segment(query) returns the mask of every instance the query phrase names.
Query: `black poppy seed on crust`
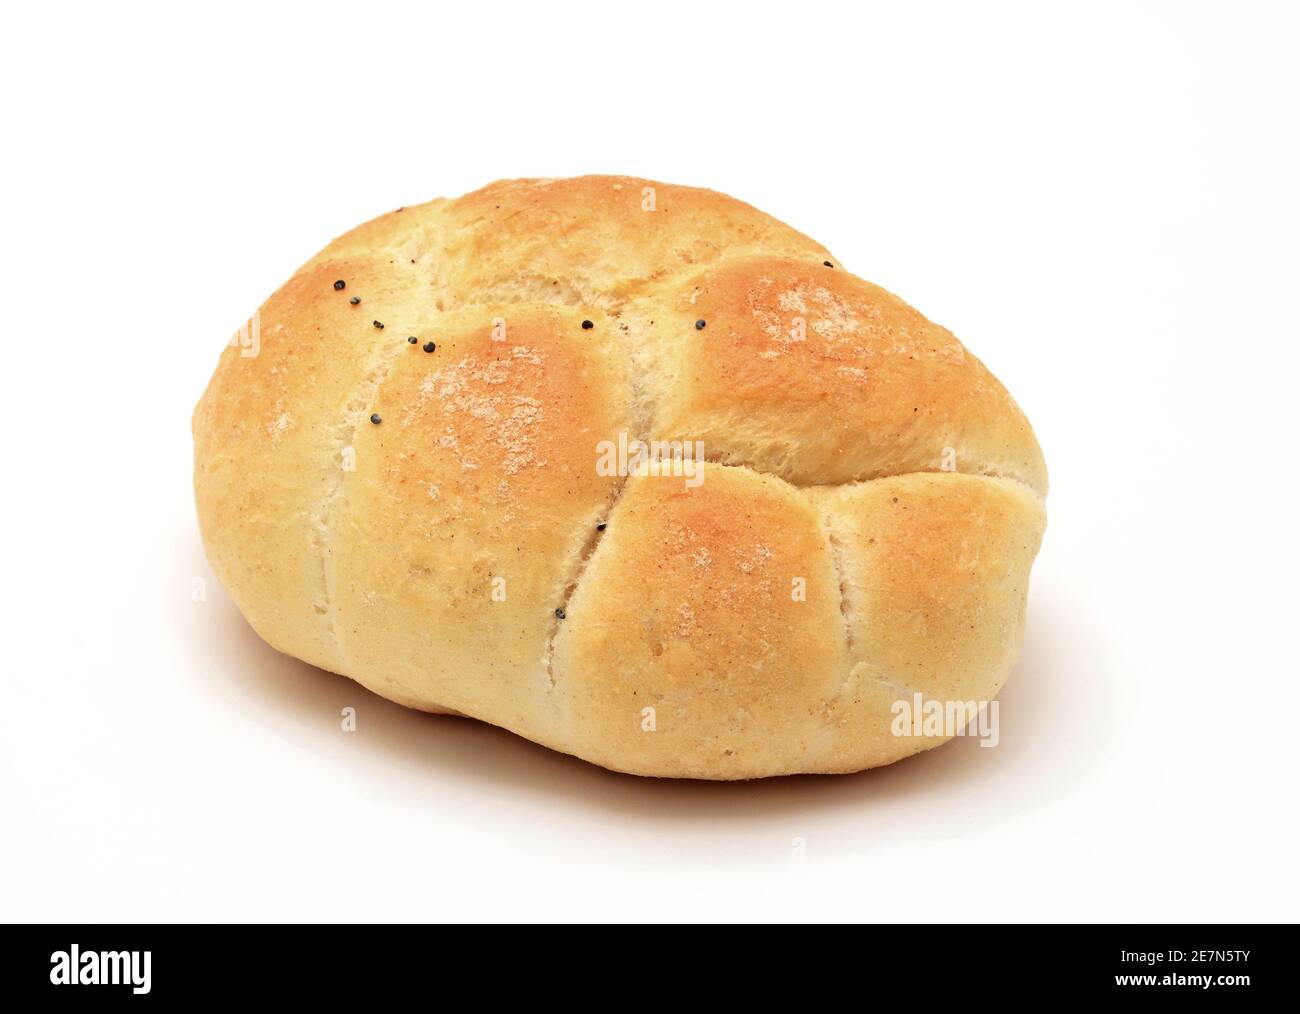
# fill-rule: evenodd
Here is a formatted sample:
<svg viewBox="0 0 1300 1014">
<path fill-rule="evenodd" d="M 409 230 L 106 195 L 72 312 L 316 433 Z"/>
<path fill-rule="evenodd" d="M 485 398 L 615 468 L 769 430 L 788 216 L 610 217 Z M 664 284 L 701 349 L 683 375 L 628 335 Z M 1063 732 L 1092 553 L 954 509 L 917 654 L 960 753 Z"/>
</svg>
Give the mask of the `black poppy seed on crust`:
<svg viewBox="0 0 1300 1014">
<path fill-rule="evenodd" d="M 833 268 L 835 266 L 829 261 L 823 261 L 823 265 L 827 267 Z"/>
<path fill-rule="evenodd" d="M 384 324 L 378 320 L 374 320 L 372 323 L 373 327 L 377 329 L 384 329 Z"/>
<path fill-rule="evenodd" d="M 596 527 L 597 531 L 604 531 L 607 526 L 607 522 L 599 522 Z"/>
<path fill-rule="evenodd" d="M 555 608 L 555 615 L 557 619 L 562 620 L 566 618 L 566 611 L 562 608 Z"/>
<path fill-rule="evenodd" d="M 706 321 L 703 319 L 698 319 L 695 323 L 695 328 L 698 330 L 703 330 L 706 326 Z"/>
<path fill-rule="evenodd" d="M 350 304 L 354 306 L 359 305 L 361 301 L 360 297 L 354 296 L 350 298 Z"/>
<path fill-rule="evenodd" d="M 436 349 L 436 343 L 432 341 L 427 341 L 423 346 L 423 350 L 427 353 L 433 353 Z"/>
<path fill-rule="evenodd" d="M 415 345 L 419 343 L 418 337 L 410 336 L 407 340 L 409 344 Z"/>
<path fill-rule="evenodd" d="M 590 320 L 583 320 L 581 325 L 584 330 L 589 330 L 594 327 L 594 323 Z"/>
<path fill-rule="evenodd" d="M 377 413 L 373 413 L 370 417 L 371 424 L 379 425 L 382 421 L 381 415 Z"/>
<path fill-rule="evenodd" d="M 346 286 L 346 281 L 339 279 L 341 280 L 337 280 L 333 283 L 333 287 L 336 291 L 343 290 Z"/>
</svg>

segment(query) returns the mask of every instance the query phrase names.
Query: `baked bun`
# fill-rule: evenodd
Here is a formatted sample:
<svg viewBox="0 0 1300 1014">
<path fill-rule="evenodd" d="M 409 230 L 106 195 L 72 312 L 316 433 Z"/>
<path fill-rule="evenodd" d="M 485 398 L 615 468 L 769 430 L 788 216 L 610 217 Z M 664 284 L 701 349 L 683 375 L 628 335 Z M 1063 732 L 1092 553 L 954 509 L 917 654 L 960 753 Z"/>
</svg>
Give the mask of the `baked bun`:
<svg viewBox="0 0 1300 1014">
<path fill-rule="evenodd" d="M 715 192 L 622 177 L 502 181 L 460 198 L 396 210 L 342 236 L 296 272 L 226 350 L 194 417 L 196 499 L 204 542 L 214 570 L 254 629 L 274 647 L 414 708 L 474 717 L 609 768 L 643 775 L 736 779 L 805 772 L 848 772 L 881 765 L 942 742 L 947 735 L 895 735 L 896 701 L 990 701 L 1009 675 L 1022 635 L 1028 576 L 1044 527 L 1045 464 L 1029 424 L 999 381 L 949 333 L 885 290 L 851 275 L 822 246 L 750 206 Z M 649 440 L 680 441 L 667 456 L 644 453 Z"/>
</svg>

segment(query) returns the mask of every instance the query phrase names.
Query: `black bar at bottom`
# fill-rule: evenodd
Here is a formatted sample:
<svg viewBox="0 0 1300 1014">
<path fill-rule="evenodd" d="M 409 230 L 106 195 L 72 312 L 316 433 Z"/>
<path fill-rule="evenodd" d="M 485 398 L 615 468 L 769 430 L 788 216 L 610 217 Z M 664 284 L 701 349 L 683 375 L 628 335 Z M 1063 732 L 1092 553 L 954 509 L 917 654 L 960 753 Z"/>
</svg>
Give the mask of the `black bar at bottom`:
<svg viewBox="0 0 1300 1014">
<path fill-rule="evenodd" d="M 801 990 L 809 1003 L 826 1002 L 832 993 L 849 989 L 871 1005 L 899 990 L 922 1005 L 959 999 L 1167 999 L 1179 1004 L 1197 997 L 1227 1004 L 1285 1001 L 1297 991 L 1292 925 L 923 925 L 796 927 L 707 926 L 602 928 L 543 926 L 504 928 L 403 925 L 28 925 L 5 927 L 0 957 L 0 988 L 4 995 L 38 1001 L 219 1001 L 266 997 L 308 1001 L 398 1001 L 424 991 L 429 1005 L 450 1002 L 442 992 L 457 983 L 489 990 L 494 1001 L 503 987 L 516 987 L 535 1001 L 597 1003 L 632 1001 L 726 999 L 788 986 Z"/>
</svg>

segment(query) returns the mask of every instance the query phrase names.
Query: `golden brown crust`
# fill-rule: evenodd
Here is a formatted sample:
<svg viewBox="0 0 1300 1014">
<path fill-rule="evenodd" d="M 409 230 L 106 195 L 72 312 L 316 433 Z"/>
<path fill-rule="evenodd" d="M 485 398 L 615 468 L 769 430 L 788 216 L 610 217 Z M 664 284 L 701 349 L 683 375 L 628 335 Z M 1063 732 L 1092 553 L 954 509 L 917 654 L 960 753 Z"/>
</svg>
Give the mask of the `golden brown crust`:
<svg viewBox="0 0 1300 1014">
<path fill-rule="evenodd" d="M 725 194 L 624 177 L 502 181 L 466 196 L 393 211 L 342 236 L 309 262 L 261 308 L 243 346 L 227 348 L 194 417 L 196 502 L 212 567 L 256 630 L 273 645 L 413 707 L 471 715 L 620 771 L 669 776 L 741 778 L 806 771 L 847 771 L 889 762 L 943 740 L 892 735 L 889 709 L 903 691 L 989 700 L 1006 678 L 1019 643 L 1028 573 L 1042 532 L 1046 471 L 1028 423 L 997 380 L 946 331 L 888 293 L 847 273 L 819 244 Z M 640 439 L 700 441 L 709 465 L 685 477 L 599 467 L 609 446 Z"/>
<path fill-rule="evenodd" d="M 585 755 L 609 767 L 646 774 L 720 778 L 744 778 L 807 769 L 806 753 L 820 726 L 819 703 L 831 694 L 845 665 L 836 576 L 816 509 L 799 491 L 775 479 L 742 469 L 708 465 L 698 487 L 672 477 L 633 476 L 572 601 L 555 649 L 558 691 L 575 719 L 570 733 Z"/>
<path fill-rule="evenodd" d="M 398 346 L 399 352 L 370 405 L 383 422 L 363 425 L 354 442 L 358 467 L 336 504 L 337 523 L 330 547 L 335 575 L 335 616 L 345 670 L 378 692 L 440 705 L 469 715 L 492 714 L 503 724 L 536 732 L 516 712 L 537 720 L 549 683 L 544 661 L 557 607 L 562 607 L 573 561 L 593 535 L 621 482 L 617 476 L 599 476 L 592 466 L 595 443 L 628 427 L 626 362 L 610 329 L 583 331 L 581 313 L 563 307 L 527 306 L 511 313 L 467 311 L 439 321 L 436 353 L 426 354 L 420 345 Z M 501 341 L 492 339 L 494 318 L 507 320 Z"/>
<path fill-rule="evenodd" d="M 662 434 L 701 439 L 720 461 L 749 465 L 801 485 L 839 484 L 916 471 L 955 471 L 1015 478 L 1045 493 L 1045 468 L 1030 426 L 1003 387 L 953 336 L 896 297 L 843 271 L 804 259 L 753 257 L 734 259 L 691 276 L 639 302 L 632 310 L 645 323 L 641 344 L 654 349 L 646 356 L 655 387 L 656 429 Z"/>
<path fill-rule="evenodd" d="M 801 255 L 816 263 L 830 256 L 820 245 L 745 203 L 712 191 L 628 177 L 587 176 L 569 179 L 499 181 L 448 204 L 441 221 L 448 239 L 447 285 L 457 305 L 472 302 L 537 300 L 613 308 L 663 278 L 748 251 Z"/>
<path fill-rule="evenodd" d="M 853 770 L 888 762 L 943 741 L 920 741 L 890 734 L 891 706 L 918 693 L 925 702 L 988 702 L 998 695 L 1022 641 L 1029 572 L 1046 525 L 1042 500 L 1020 482 L 955 474 L 904 474 L 852 486 L 812 490 L 838 563 L 848 656 L 848 676 L 827 707 L 830 736 L 822 761 L 830 770 Z"/>
</svg>

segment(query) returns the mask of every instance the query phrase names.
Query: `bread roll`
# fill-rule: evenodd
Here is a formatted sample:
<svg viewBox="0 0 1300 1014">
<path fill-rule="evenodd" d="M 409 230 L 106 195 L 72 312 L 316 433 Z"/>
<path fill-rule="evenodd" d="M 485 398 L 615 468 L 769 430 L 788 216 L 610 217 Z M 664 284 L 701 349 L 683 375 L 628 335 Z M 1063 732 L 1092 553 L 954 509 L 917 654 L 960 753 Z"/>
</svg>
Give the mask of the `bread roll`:
<svg viewBox="0 0 1300 1014">
<path fill-rule="evenodd" d="M 252 626 L 272 646 L 413 708 L 474 717 L 614 770 L 652 776 L 739 779 L 805 772 L 850 772 L 895 761 L 952 735 L 897 735 L 897 701 L 991 701 L 1007 678 L 1022 637 L 1028 575 L 1044 529 L 1045 463 L 1029 424 L 1001 384 L 949 333 L 885 290 L 853 276 L 822 246 L 748 205 L 714 192 L 623 177 L 511 181 L 384 215 L 335 240 L 273 294 L 224 354 L 194 416 L 196 505 L 210 564 Z"/>
</svg>

